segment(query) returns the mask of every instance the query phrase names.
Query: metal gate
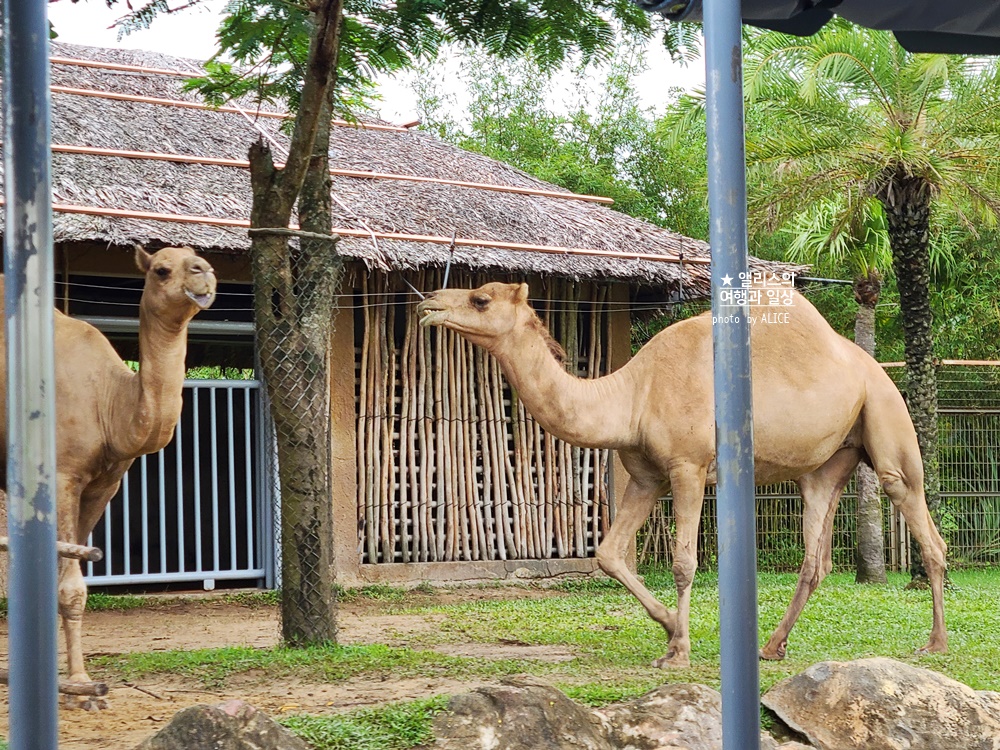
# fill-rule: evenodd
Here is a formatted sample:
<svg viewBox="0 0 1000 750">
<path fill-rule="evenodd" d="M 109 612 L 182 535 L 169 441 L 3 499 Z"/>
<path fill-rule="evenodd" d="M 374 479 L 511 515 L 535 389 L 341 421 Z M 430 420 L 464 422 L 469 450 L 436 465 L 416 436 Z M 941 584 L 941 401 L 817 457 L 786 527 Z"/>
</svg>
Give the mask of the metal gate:
<svg viewBox="0 0 1000 750">
<path fill-rule="evenodd" d="M 199 582 L 208 591 L 220 580 L 241 580 L 250 585 L 273 586 L 273 525 L 269 451 L 273 444 L 262 417 L 261 389 L 258 381 L 216 380 L 186 380 L 183 411 L 172 442 L 158 453 L 138 458 L 123 479 L 121 488 L 92 532 L 89 543 L 104 550 L 104 560 L 86 565 L 84 572 L 88 585 L 131 585 Z"/>
</svg>

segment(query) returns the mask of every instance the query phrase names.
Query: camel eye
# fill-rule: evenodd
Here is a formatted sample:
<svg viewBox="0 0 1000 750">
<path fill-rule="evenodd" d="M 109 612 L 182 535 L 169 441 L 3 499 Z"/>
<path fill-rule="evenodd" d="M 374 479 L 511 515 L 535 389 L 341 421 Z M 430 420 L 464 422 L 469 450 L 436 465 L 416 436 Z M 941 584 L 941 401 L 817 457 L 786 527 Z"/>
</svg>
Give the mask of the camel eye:
<svg viewBox="0 0 1000 750">
<path fill-rule="evenodd" d="M 167 267 L 161 266 L 162 267 L 157 267 L 154 271 L 158 277 L 165 279 L 171 275 L 171 269 Z"/>
<path fill-rule="evenodd" d="M 473 297 L 472 297 L 471 301 L 474 307 L 479 310 L 482 311 L 486 309 L 490 302 L 490 297 L 482 295 L 478 295 Z"/>
</svg>

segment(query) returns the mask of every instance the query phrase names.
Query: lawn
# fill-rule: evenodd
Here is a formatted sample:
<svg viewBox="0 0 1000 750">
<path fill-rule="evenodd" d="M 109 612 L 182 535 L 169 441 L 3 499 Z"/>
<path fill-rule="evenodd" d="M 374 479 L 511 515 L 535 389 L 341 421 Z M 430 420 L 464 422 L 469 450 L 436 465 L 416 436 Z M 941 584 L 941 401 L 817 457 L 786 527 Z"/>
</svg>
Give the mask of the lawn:
<svg viewBox="0 0 1000 750">
<path fill-rule="evenodd" d="M 182 674 L 215 688 L 249 673 L 267 679 L 304 679 L 331 682 L 361 678 L 446 677 L 475 683 L 526 671 L 552 682 L 576 699 L 595 706 L 636 696 L 664 682 L 696 682 L 719 687 L 718 582 L 713 574 L 699 574 L 694 584 L 691 610 L 692 668 L 668 672 L 651 668 L 649 663 L 664 652 L 667 638 L 623 588 L 607 578 L 560 583 L 561 596 L 508 598 L 449 597 L 449 603 L 434 603 L 434 597 L 381 588 L 346 593 L 348 598 L 368 597 L 379 600 L 387 612 L 436 618 L 437 626 L 415 634 L 405 647 L 371 643 L 300 650 L 235 648 L 131 654 L 94 659 L 93 673 L 108 680 L 133 680 L 153 675 Z M 790 638 L 787 660 L 761 663 L 762 690 L 818 661 L 885 656 L 939 671 L 978 689 L 1000 690 L 1000 571 L 953 571 L 945 602 L 951 649 L 947 655 L 916 655 L 914 650 L 925 643 L 931 624 L 930 592 L 905 590 L 908 575 L 892 575 L 888 586 L 857 586 L 850 574 L 831 574 L 811 599 Z M 443 706 L 443 699 L 429 694 L 425 700 L 364 710 L 332 717 L 287 716 L 282 720 L 321 750 L 345 748 L 408 748 L 426 740 L 431 716 Z M 516 644 L 549 647 L 571 654 L 565 661 L 496 658 L 487 655 L 472 657 L 448 656 L 433 649 L 451 644 Z M 791 596 L 796 577 L 787 573 L 759 575 L 760 643 L 778 622 Z M 646 570 L 646 584 L 667 603 L 674 601 L 670 573 Z M 258 605 L 270 607 L 273 600 L 264 596 Z"/>
</svg>

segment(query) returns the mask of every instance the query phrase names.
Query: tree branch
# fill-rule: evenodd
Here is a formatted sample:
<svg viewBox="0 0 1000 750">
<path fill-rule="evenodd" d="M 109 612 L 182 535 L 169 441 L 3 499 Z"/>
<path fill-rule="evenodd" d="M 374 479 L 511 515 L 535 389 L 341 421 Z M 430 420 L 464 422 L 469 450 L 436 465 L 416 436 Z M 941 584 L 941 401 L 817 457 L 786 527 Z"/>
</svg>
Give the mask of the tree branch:
<svg viewBox="0 0 1000 750">
<path fill-rule="evenodd" d="M 328 94 L 328 88 L 335 74 L 339 48 L 343 0 L 321 0 L 315 8 L 314 32 L 310 41 L 307 69 L 286 163 L 278 178 L 278 189 L 283 200 L 287 201 L 289 211 L 301 189 L 311 157 L 320 117 Z"/>
</svg>

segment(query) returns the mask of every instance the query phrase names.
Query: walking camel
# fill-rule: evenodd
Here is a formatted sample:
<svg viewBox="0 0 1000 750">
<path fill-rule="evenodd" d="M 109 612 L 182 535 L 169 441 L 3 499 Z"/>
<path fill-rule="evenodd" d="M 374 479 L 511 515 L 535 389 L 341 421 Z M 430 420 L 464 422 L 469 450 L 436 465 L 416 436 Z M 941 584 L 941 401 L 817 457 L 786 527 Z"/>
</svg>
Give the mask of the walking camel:
<svg viewBox="0 0 1000 750">
<path fill-rule="evenodd" d="M 668 652 L 653 663 L 660 667 L 687 667 L 690 655 L 689 619 L 691 586 L 696 567 L 697 534 L 705 486 L 716 482 L 713 385 L 712 320 L 709 313 L 673 324 L 655 336 L 620 370 L 598 379 L 582 379 L 568 373 L 553 352 L 562 352 L 528 303 L 528 285 L 491 283 L 474 290 L 440 289 L 418 305 L 422 326 L 442 325 L 491 352 L 528 411 L 550 433 L 576 446 L 616 449 L 630 477 L 612 525 L 595 554 L 600 568 L 625 586 L 668 634 Z M 942 598 L 946 545 L 933 524 L 923 495 L 923 470 L 915 432 L 899 391 L 875 360 L 849 340 L 839 336 L 804 297 L 794 291 L 786 322 L 759 320 L 751 327 L 755 478 L 759 485 L 795 479 L 802 495 L 805 554 L 795 592 L 784 616 L 759 654 L 766 659 L 783 659 L 789 633 L 809 597 L 831 569 L 832 524 L 841 493 L 860 461 L 872 465 L 886 493 L 901 512 L 920 547 L 932 590 L 933 626 L 924 651 L 941 652 L 948 650 Z M 661 495 L 672 491 L 676 530 L 673 570 L 677 592 L 677 610 L 667 610 L 626 567 L 625 552 Z"/>
<path fill-rule="evenodd" d="M 134 373 L 119 357 L 106 337 L 91 325 L 55 311 L 56 484 L 58 540 L 83 545 L 136 457 L 158 451 L 170 441 L 181 412 L 188 325 L 195 314 L 213 304 L 217 282 L 211 265 L 187 247 L 168 247 L 151 254 L 137 247 L 134 259 L 146 277 L 139 312 L 139 371 Z M 69 682 L 90 682 L 83 659 L 81 627 L 87 592 L 78 559 L 59 559 L 59 607 L 67 649 Z M 4 337 L 0 329 L 0 447 L 0 487 L 6 489 L 7 428 L 6 409 L 7 370 Z M 82 699 L 77 704 L 87 708 L 100 707 L 101 702 Z M 0 275 L 0 296 L 3 292 L 3 279 Z"/>
</svg>

